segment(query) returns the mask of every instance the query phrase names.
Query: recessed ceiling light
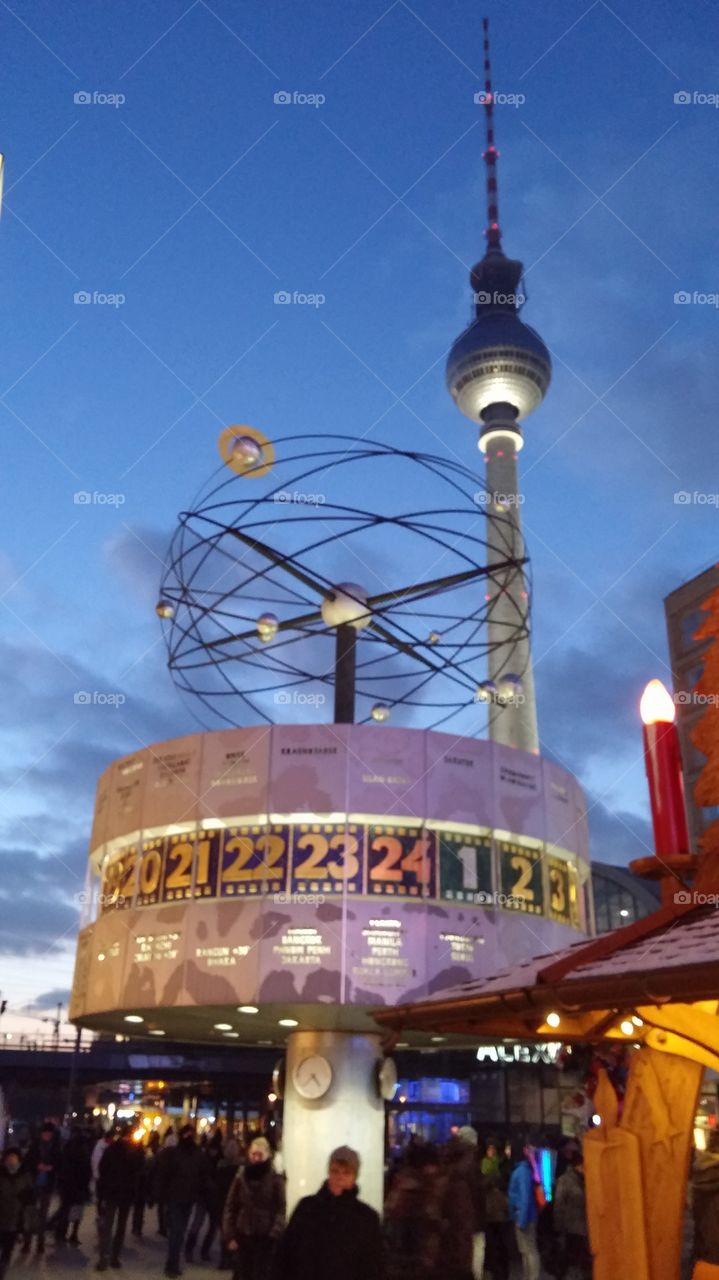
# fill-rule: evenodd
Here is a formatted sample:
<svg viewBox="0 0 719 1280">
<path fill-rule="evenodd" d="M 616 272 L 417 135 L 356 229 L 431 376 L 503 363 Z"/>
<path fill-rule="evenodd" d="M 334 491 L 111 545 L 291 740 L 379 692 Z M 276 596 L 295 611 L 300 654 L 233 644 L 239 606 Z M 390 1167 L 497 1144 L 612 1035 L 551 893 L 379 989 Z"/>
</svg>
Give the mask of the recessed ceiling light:
<svg viewBox="0 0 719 1280">
<path fill-rule="evenodd" d="M 235 1031 L 224 1031 L 225 1038 L 239 1038 L 239 1032 Z"/>
<path fill-rule="evenodd" d="M 548 1026 L 554 1029 L 559 1027 L 561 1020 L 560 1015 L 556 1012 L 550 1012 L 545 1019 Z"/>
<path fill-rule="evenodd" d="M 130 1015 L 125 1015 L 124 1020 L 126 1022 L 139 1024 L 144 1022 L 144 1018 L 139 1015 L 132 1014 Z"/>
<path fill-rule="evenodd" d="M 149 1032 L 150 1035 L 157 1036 L 163 1036 L 167 1033 L 161 1029 L 151 1029 Z"/>
<path fill-rule="evenodd" d="M 214 1024 L 214 1029 L 221 1031 L 232 1031 L 232 1025 L 227 1023 L 220 1023 Z"/>
<path fill-rule="evenodd" d="M 279 1025 L 285 1027 L 293 1028 L 298 1026 L 300 1024 L 297 1020 L 290 1018 L 279 1019 Z"/>
<path fill-rule="evenodd" d="M 255 1014 L 259 1013 L 259 1007 L 252 1005 L 244 1005 L 238 1007 L 238 1011 L 245 1014 Z"/>
<path fill-rule="evenodd" d="M 431 1038 L 432 1042 L 437 1043 L 444 1042 L 447 1037 L 441 1036 L 432 1036 Z"/>
<path fill-rule="evenodd" d="M 264 1046 L 271 1047 L 273 1043 L 271 1040 L 262 1039 L 257 1041 L 258 1046 Z"/>
<path fill-rule="evenodd" d="M 399 1049 L 409 1048 L 409 1042 L 398 1042 L 395 1047 Z"/>
</svg>

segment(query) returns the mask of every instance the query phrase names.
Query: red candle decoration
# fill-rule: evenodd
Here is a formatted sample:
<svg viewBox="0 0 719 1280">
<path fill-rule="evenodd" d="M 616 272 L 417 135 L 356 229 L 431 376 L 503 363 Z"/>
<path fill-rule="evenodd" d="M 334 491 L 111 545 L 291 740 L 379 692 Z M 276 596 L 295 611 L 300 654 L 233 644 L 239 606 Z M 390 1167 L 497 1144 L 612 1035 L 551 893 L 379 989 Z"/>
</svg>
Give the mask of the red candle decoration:
<svg viewBox="0 0 719 1280">
<path fill-rule="evenodd" d="M 660 858 L 689 853 L 689 841 L 684 798 L 684 788 L 678 732 L 675 723 L 675 707 L 672 698 L 660 680 L 654 679 L 647 684 L 640 702 L 646 768 L 649 787 L 656 857 Z"/>
</svg>

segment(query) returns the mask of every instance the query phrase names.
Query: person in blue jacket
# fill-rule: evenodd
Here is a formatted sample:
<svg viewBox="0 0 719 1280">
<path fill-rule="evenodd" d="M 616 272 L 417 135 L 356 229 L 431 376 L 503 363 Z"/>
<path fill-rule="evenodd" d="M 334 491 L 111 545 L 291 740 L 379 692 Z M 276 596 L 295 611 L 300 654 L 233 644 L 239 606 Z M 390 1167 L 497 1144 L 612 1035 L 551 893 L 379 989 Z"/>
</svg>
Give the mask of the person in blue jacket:
<svg viewBox="0 0 719 1280">
<path fill-rule="evenodd" d="M 518 1145 L 513 1152 L 515 1162 L 508 1189 L 509 1209 L 515 1229 L 516 1240 L 522 1263 L 523 1280 L 539 1280 L 541 1267 L 537 1241 L 537 1230 L 538 1208 L 535 1191 L 536 1181 L 532 1159 L 532 1146 L 528 1140 Z"/>
</svg>

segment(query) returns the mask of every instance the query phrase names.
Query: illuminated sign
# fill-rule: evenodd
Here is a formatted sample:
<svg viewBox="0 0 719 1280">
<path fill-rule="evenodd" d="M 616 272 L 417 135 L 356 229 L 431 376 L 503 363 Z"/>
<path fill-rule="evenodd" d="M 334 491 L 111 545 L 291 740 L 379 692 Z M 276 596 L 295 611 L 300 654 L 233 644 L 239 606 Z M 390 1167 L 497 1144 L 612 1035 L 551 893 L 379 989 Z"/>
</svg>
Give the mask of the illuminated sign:
<svg viewBox="0 0 719 1280">
<path fill-rule="evenodd" d="M 355 824 L 315 824 L 294 826 L 293 837 L 290 891 L 298 893 L 362 893 L 365 856 L 364 828 Z"/>
<path fill-rule="evenodd" d="M 436 851 L 436 833 L 425 831 L 415 828 L 382 825 L 367 827 L 368 893 L 392 896 L 423 897 L 435 897 L 437 892 L 436 885 L 437 856 Z"/>
<path fill-rule="evenodd" d="M 506 906 L 510 909 L 517 910 L 530 914 L 544 914 L 544 904 L 542 872 L 543 851 L 539 848 L 501 841 L 498 844 L 500 852 L 501 891 L 506 897 Z"/>
<path fill-rule="evenodd" d="M 362 948 L 357 965 L 353 967 L 352 976 L 357 985 L 366 985 L 374 989 L 384 986 L 393 986 L 409 981 L 412 975 L 412 967 L 409 959 L 403 954 L 406 936 L 401 919 L 369 919 L 367 926 L 362 929 Z"/>
<path fill-rule="evenodd" d="M 442 897 L 452 901 L 469 903 L 486 901 L 485 895 L 492 892 L 492 856 L 491 841 L 488 836 L 476 837 L 448 830 L 439 833 L 440 880 Z"/>
<path fill-rule="evenodd" d="M 283 966 L 316 966 L 321 965 L 323 958 L 331 954 L 331 947 L 315 927 L 289 927 L 282 935 L 279 942 L 273 944 L 272 953 Z"/>
<path fill-rule="evenodd" d="M 99 905 L 102 912 L 196 900 L 274 896 L 278 902 L 314 902 L 338 895 L 410 901 L 436 901 L 466 908 L 491 906 L 545 916 L 563 924 L 580 926 L 577 871 L 575 865 L 537 845 L 496 840 L 486 831 L 457 830 L 449 826 L 438 830 L 398 823 L 307 822 L 231 825 L 156 836 L 114 851 L 104 864 Z M 472 943 L 448 931 L 445 939 L 453 961 L 469 962 Z"/>
<path fill-rule="evenodd" d="M 568 863 L 555 857 L 551 857 L 547 859 L 548 865 L 549 889 L 548 915 L 553 919 L 563 923 L 579 925 L 579 908 L 577 892 L 576 877 L 572 873 L 572 869 Z"/>
<path fill-rule="evenodd" d="M 531 1044 L 510 1043 L 491 1045 L 482 1045 L 478 1047 L 476 1055 L 477 1061 L 510 1064 L 534 1064 L 541 1063 L 549 1065 L 556 1063 L 562 1047 L 561 1042 L 546 1042 Z"/>
</svg>

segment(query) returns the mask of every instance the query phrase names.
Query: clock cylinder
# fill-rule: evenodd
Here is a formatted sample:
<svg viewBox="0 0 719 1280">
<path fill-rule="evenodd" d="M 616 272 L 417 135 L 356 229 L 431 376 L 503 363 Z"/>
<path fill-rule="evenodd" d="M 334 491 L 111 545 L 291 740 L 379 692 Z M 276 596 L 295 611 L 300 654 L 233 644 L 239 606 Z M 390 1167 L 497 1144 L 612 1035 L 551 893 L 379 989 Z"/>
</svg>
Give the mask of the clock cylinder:
<svg viewBox="0 0 719 1280">
<path fill-rule="evenodd" d="M 328 1155 L 339 1146 L 348 1145 L 358 1152 L 361 1162 L 358 1180 L 361 1198 L 381 1212 L 383 1201 L 384 1105 L 376 1086 L 377 1065 L 382 1057 L 380 1035 L 335 1031 L 300 1031 L 292 1032 L 288 1039 L 285 1088 L 283 1157 L 288 1176 L 287 1194 L 289 1212 L 303 1196 L 314 1194 L 326 1179 Z M 307 1059 L 318 1054 L 331 1065 L 332 1077 L 328 1090 L 317 1101 L 304 1098 L 296 1086 L 297 1071 Z"/>
</svg>

